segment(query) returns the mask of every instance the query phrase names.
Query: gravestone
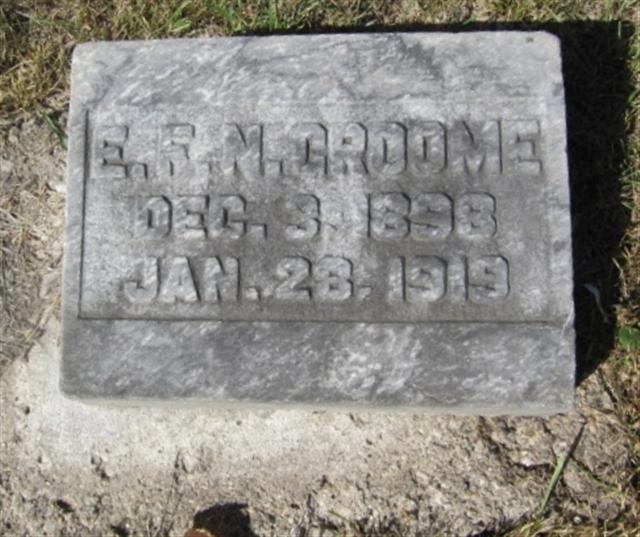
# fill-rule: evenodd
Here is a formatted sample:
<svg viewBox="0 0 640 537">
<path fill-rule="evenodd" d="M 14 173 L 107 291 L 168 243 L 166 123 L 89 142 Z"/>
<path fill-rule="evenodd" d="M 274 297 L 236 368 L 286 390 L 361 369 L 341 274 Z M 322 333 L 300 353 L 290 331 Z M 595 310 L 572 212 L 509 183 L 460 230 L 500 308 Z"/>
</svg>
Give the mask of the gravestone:
<svg viewBox="0 0 640 537">
<path fill-rule="evenodd" d="M 80 44 L 73 56 L 65 271 L 64 275 L 62 388 L 67 395 L 89 399 L 179 400 L 228 406 L 241 404 L 403 408 L 462 413 L 549 413 L 569 408 L 573 399 L 574 365 L 571 241 L 563 89 L 559 41 L 541 32 L 317 35 Z"/>
</svg>

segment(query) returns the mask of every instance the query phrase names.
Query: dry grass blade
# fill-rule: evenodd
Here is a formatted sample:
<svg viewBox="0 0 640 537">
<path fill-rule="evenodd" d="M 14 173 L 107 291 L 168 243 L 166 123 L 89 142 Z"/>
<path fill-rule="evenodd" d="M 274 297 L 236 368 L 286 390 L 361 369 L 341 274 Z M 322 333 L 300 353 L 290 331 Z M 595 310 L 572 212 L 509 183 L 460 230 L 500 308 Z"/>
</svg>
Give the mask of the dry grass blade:
<svg viewBox="0 0 640 537">
<path fill-rule="evenodd" d="M 572 443 L 569 447 L 566 453 L 559 458 L 555 466 L 554 470 L 537 513 L 538 518 L 539 517 L 543 516 L 549 504 L 552 495 L 564 471 L 568 461 L 577 447 L 584 430 L 584 424 L 576 435 Z"/>
<path fill-rule="evenodd" d="M 190 529 L 185 533 L 184 537 L 218 537 L 207 530 L 203 529 Z"/>
</svg>

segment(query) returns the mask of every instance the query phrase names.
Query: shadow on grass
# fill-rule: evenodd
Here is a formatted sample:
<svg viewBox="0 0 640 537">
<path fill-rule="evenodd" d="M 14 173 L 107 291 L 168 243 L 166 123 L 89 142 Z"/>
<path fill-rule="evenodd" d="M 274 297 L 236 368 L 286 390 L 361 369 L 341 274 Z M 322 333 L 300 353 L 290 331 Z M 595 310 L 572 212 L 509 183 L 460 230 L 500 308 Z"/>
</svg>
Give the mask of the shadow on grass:
<svg viewBox="0 0 640 537">
<path fill-rule="evenodd" d="M 634 127 L 626 122 L 625 117 L 629 110 L 633 88 L 628 62 L 634 29 L 630 22 L 622 21 L 609 22 L 588 21 L 584 22 L 549 23 L 542 22 L 445 24 L 441 25 L 401 25 L 358 27 L 317 27 L 305 31 L 276 33 L 396 32 L 400 31 L 459 32 L 500 30 L 542 30 L 551 32 L 561 38 L 566 101 L 569 167 L 572 206 L 575 320 L 577 339 L 577 380 L 578 384 L 592 373 L 596 367 L 608 357 L 615 343 L 616 328 L 614 307 L 619 298 L 618 272 L 613 260 L 618 254 L 621 240 L 630 221 L 630 212 L 621 202 L 625 154 L 628 138 Z"/>
</svg>

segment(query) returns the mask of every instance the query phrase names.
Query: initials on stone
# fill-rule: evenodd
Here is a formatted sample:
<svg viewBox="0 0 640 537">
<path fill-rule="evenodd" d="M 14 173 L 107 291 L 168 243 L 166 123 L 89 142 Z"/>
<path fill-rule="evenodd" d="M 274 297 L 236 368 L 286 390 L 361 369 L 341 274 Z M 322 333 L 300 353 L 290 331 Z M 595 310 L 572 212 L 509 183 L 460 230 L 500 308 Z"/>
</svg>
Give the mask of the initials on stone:
<svg viewBox="0 0 640 537">
<path fill-rule="evenodd" d="M 526 176 L 540 176 L 543 170 L 540 145 L 541 135 L 540 121 L 533 119 L 494 119 L 483 121 L 460 120 L 445 124 L 439 121 L 392 121 L 333 123 L 328 125 L 318 122 L 246 124 L 242 123 L 204 124 L 179 123 L 155 126 L 98 124 L 94 129 L 93 140 L 92 177 L 124 179 L 170 178 L 176 176 L 210 178 L 220 175 L 250 178 L 270 178 L 301 175 L 323 176 L 364 175 L 391 177 L 406 174 L 421 176 L 445 173 L 464 174 L 474 179 L 510 173 Z M 151 140 L 155 156 L 149 160 L 140 148 Z"/>
</svg>

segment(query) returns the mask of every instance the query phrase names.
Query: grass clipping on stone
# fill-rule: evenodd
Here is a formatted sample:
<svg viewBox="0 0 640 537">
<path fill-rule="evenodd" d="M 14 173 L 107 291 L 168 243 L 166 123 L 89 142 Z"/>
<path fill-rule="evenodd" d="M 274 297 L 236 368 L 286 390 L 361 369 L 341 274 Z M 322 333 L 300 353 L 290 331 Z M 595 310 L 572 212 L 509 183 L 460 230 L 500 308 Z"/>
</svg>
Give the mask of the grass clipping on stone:
<svg viewBox="0 0 640 537">
<path fill-rule="evenodd" d="M 568 514 L 553 511 L 554 486 L 561 480 L 565 460 L 549 478 L 548 495 L 541 499 L 541 515 L 513 530 L 512 535 L 637 535 L 640 470 L 640 124 L 640 8 L 635 0 L 580 1 L 508 0 L 401 0 L 393 3 L 380 0 L 225 1 L 79 0 L 6 0 L 0 4 L 0 295 L 3 301 L 0 322 L 0 367 L 23 355 L 38 335 L 43 318 L 57 307 L 62 228 L 64 131 L 71 54 L 75 43 L 95 40 L 140 39 L 299 31 L 549 29 L 562 37 L 567 103 L 573 213 L 578 347 L 580 376 L 596 375 L 614 402 L 616 415 L 632 440 L 632 469 L 616 483 L 621 496 L 634 498 L 636 507 L 615 521 L 589 520 L 576 526 Z M 32 166 L 40 151 L 54 153 L 60 167 L 36 173 Z M 34 123 L 48 127 L 50 137 L 32 136 Z"/>
</svg>

